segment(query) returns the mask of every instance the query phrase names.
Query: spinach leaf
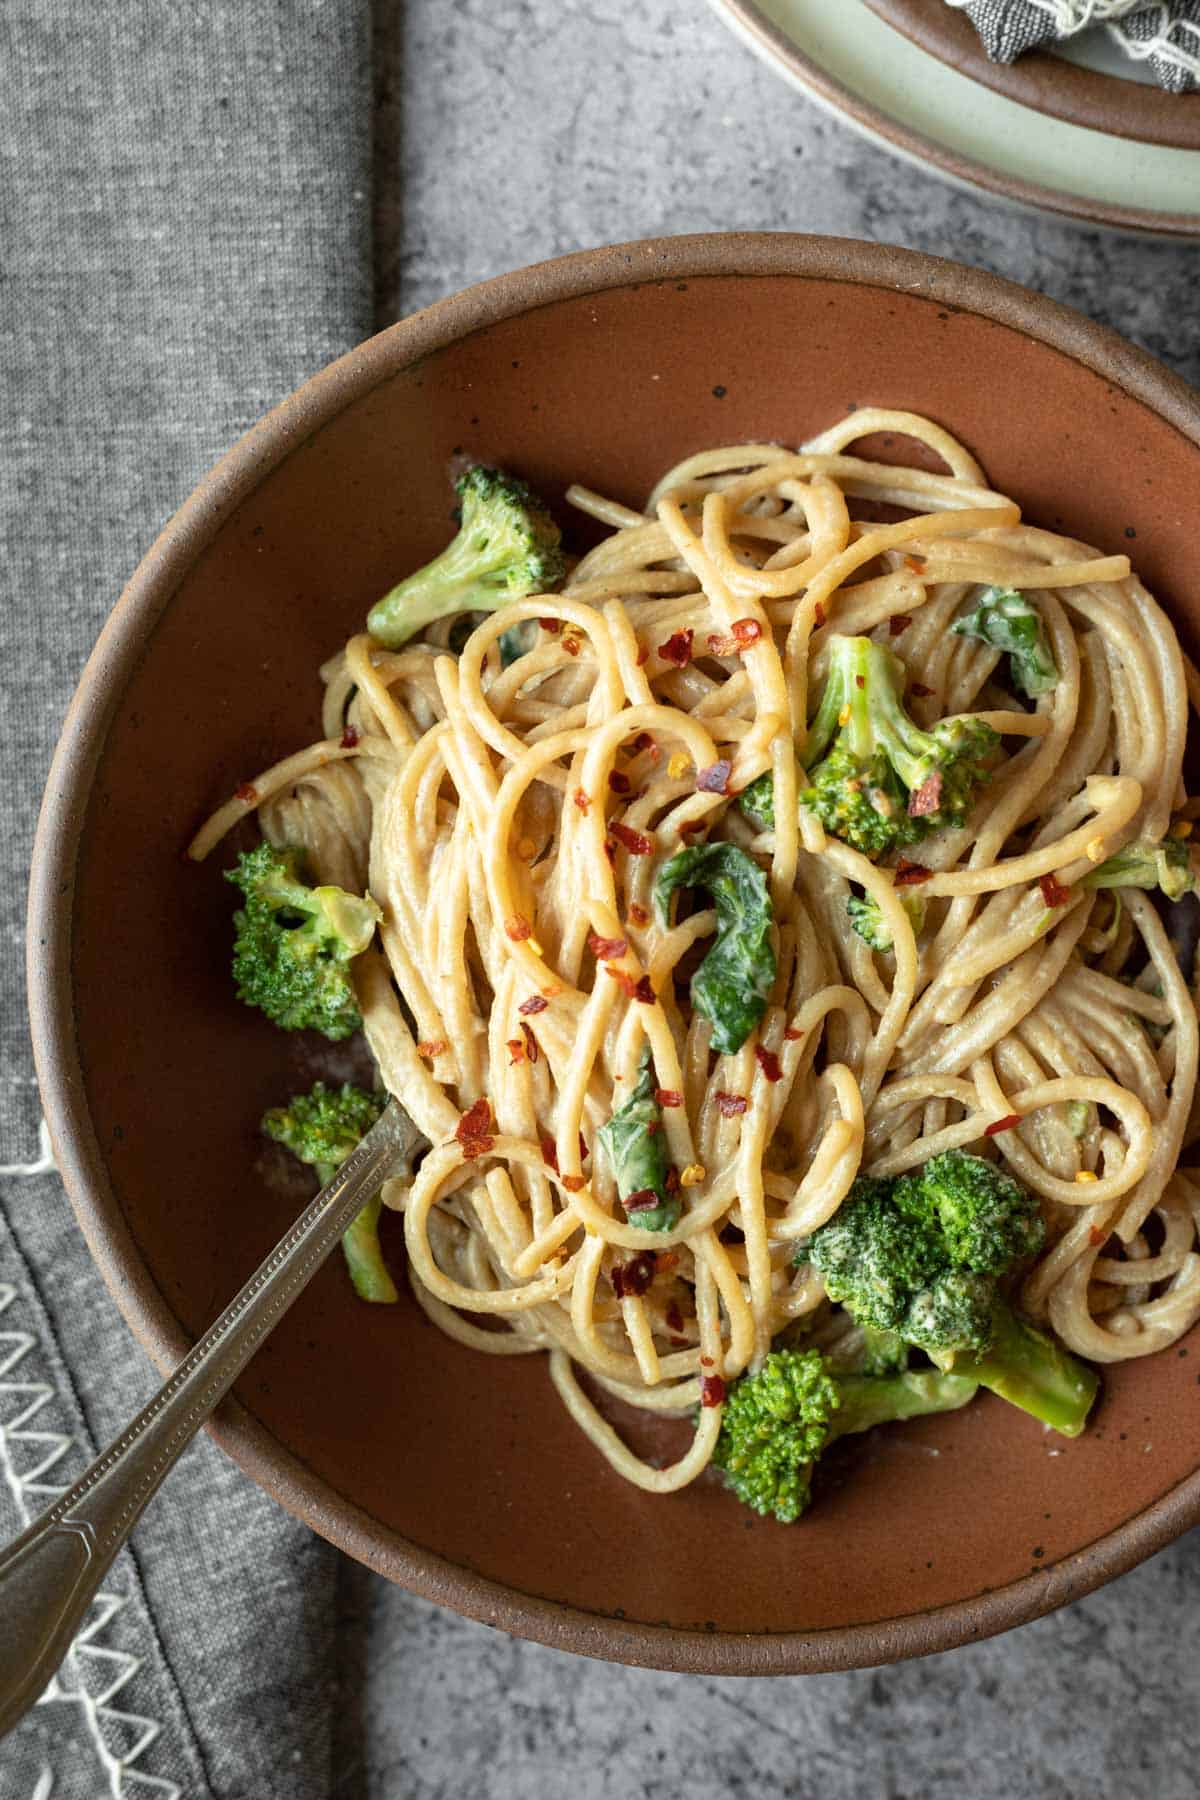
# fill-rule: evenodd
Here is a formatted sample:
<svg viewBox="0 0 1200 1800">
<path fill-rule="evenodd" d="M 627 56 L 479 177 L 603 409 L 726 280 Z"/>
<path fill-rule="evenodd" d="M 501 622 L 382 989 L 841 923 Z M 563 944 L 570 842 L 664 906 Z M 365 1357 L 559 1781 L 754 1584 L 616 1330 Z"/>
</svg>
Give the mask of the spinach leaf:
<svg viewBox="0 0 1200 1800">
<path fill-rule="evenodd" d="M 598 1133 L 617 1181 L 619 1195 L 630 1223 L 649 1231 L 667 1231 L 677 1223 L 681 1209 L 679 1197 L 667 1191 L 668 1157 L 661 1125 L 662 1113 L 655 1095 L 650 1046 L 645 1044 L 640 1062 L 638 1079 L 628 1098 Z M 657 1206 L 645 1204 L 651 1194 L 657 1197 Z M 641 1202 L 630 1209 L 628 1202 Z"/>
<path fill-rule="evenodd" d="M 1058 685 L 1059 673 L 1047 640 L 1041 615 L 1022 592 L 992 586 L 982 593 L 974 610 L 955 621 L 951 628 L 956 634 L 980 640 L 1010 655 L 1013 683 L 1031 698 L 1053 689 Z"/>
<path fill-rule="evenodd" d="M 667 924 L 670 894 L 680 887 L 704 887 L 711 895 L 717 911 L 717 940 L 692 978 L 691 991 L 693 1005 L 712 1025 L 712 1046 L 721 1054 L 736 1054 L 760 1020 L 776 974 L 776 955 L 770 939 L 772 917 L 766 877 L 750 856 L 733 844 L 718 842 L 691 847 L 676 854 L 658 871 L 654 889 L 656 909 L 661 923 Z"/>
</svg>

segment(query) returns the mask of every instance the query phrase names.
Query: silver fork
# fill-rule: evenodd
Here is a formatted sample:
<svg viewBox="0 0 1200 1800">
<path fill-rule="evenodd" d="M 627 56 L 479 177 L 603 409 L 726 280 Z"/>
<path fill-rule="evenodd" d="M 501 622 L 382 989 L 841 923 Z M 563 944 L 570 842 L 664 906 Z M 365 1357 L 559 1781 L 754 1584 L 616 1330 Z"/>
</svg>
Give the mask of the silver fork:
<svg viewBox="0 0 1200 1800">
<path fill-rule="evenodd" d="M 162 1481 L 272 1329 L 313 1277 L 358 1211 L 389 1175 L 408 1172 L 421 1135 L 394 1098 L 368 1133 L 144 1409 L 73 1485 L 0 1554 L 0 1737 L 12 1729 L 52 1679 L 111 1564 Z"/>
</svg>

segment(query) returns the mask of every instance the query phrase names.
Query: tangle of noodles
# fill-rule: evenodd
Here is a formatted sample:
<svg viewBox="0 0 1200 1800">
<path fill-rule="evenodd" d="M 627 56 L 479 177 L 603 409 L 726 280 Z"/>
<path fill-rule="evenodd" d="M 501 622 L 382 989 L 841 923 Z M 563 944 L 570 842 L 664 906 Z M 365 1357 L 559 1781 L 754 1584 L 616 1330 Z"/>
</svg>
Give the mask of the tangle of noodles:
<svg viewBox="0 0 1200 1800">
<path fill-rule="evenodd" d="M 572 1415 L 615 1469 L 649 1492 L 677 1490 L 707 1465 L 720 1426 L 722 1385 L 757 1363 L 781 1332 L 830 1345 L 854 1328 L 793 1246 L 835 1213 L 860 1169 L 894 1175 L 951 1146 L 1001 1158 L 1043 1203 L 1048 1239 L 1018 1298 L 1072 1350 L 1101 1363 L 1143 1356 L 1176 1341 L 1200 1315 L 1200 1171 L 1176 1168 L 1196 1130 L 1197 1000 L 1150 896 L 1076 886 L 1093 864 L 1134 838 L 1192 829 L 1181 775 L 1189 694 L 1200 690 L 1166 617 L 1121 557 L 1027 526 L 960 444 L 919 416 L 862 410 L 794 454 L 771 444 L 709 449 L 669 471 L 639 514 L 576 487 L 568 499 L 612 530 L 572 571 L 563 590 L 485 615 L 457 656 L 447 650 L 448 620 L 396 653 L 358 635 L 326 665 L 322 740 L 265 772 L 213 816 L 191 848 L 199 858 L 255 806 L 273 843 L 304 846 L 318 879 L 372 894 L 384 912 L 378 943 L 355 966 L 366 1036 L 381 1078 L 431 1142 L 412 1184 L 388 1183 L 384 1201 L 402 1209 L 413 1289 L 428 1316 L 455 1339 L 489 1355 L 548 1351 L 552 1381 Z M 875 634 L 903 659 L 917 722 L 976 711 L 1001 732 L 1003 754 L 967 825 L 924 840 L 926 922 L 917 940 L 888 869 L 826 833 L 796 799 L 810 691 L 822 682 L 831 634 Z M 707 837 L 747 848 L 769 873 L 778 973 L 759 1029 L 735 1056 L 715 1056 L 679 965 L 714 927 L 711 910 L 664 928 L 651 910 L 652 876 L 667 856 Z M 673 1230 L 649 1232 L 626 1220 L 597 1132 L 630 1092 L 648 1038 L 658 1083 L 680 1096 L 661 1119 L 684 1205 Z M 1001 686 L 1008 665 L 997 650 L 947 630 L 978 583 L 1036 591 L 1060 680 L 1032 706 Z M 598 1389 L 661 1414 L 697 1415 L 692 1447 L 667 1469 L 636 1457 L 597 1409 Z M 881 431 L 921 440 L 950 472 L 874 463 L 849 453 L 863 435 Z M 848 925 L 851 883 L 877 901 L 895 950 L 875 955 Z M 776 829 L 760 833 L 733 796 L 770 769 Z M 483 1145 L 456 1137 L 461 1116 L 484 1096 L 494 1117 Z M 527 620 L 533 648 L 502 669 L 500 634 Z M 729 761 L 729 796 L 697 789 L 696 773 Z M 684 663 L 661 650 L 678 633 L 692 648 Z M 598 965 L 592 938 L 624 946 Z M 640 1257 L 638 1283 L 612 1278 Z"/>
</svg>

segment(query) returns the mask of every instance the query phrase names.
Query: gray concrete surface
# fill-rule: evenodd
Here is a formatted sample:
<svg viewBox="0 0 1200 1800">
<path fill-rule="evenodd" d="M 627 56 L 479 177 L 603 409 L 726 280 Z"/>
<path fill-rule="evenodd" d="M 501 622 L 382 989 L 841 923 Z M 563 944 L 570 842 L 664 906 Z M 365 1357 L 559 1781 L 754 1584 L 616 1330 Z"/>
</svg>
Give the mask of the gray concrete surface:
<svg viewBox="0 0 1200 1800">
<path fill-rule="evenodd" d="M 426 1606 L 346 1563 L 341 1586 L 343 1665 L 338 1800 L 718 1800 L 737 1795 L 856 1800 L 1099 1800 L 1190 1800 L 1197 1790 L 1193 1761 L 1200 1539 L 1196 1534 L 1078 1606 L 988 1644 L 888 1670 L 772 1681 L 704 1680 L 605 1667 L 509 1639 Z M 733 40 L 701 0 L 382 0 L 376 10 L 376 263 L 379 324 L 478 278 L 573 248 L 640 235 L 733 227 L 810 229 L 908 244 L 995 270 L 1050 293 L 1123 330 L 1193 381 L 1200 381 L 1200 325 L 1194 300 L 1199 251 L 1078 231 L 957 192 L 879 152 L 789 89 Z"/>
</svg>

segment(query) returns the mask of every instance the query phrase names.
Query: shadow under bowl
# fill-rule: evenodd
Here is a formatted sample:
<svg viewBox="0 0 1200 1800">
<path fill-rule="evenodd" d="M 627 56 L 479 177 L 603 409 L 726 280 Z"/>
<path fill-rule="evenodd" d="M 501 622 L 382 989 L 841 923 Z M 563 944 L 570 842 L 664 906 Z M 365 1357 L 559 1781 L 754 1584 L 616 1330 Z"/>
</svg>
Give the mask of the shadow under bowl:
<svg viewBox="0 0 1200 1800">
<path fill-rule="evenodd" d="M 483 284 L 396 325 L 317 376 L 252 430 L 209 475 L 150 549 L 106 625 L 67 718 L 42 812 L 32 878 L 29 950 L 32 1022 L 43 1098 L 61 1169 L 90 1247 L 133 1331 L 164 1371 L 180 1357 L 282 1233 L 299 1204 L 263 1181 L 257 1119 L 302 1081 L 343 1071 L 326 1045 L 281 1035 L 234 1000 L 228 973 L 231 899 L 218 865 L 190 866 L 181 853 L 199 819 L 245 778 L 318 734 L 318 668 L 395 578 L 446 541 L 451 460 L 463 455 L 514 467 L 555 503 L 574 479 L 636 505 L 662 469 L 699 447 L 754 438 L 797 443 L 857 406 L 882 405 L 927 413 L 961 437 L 1034 522 L 1130 555 L 1186 634 L 1200 622 L 1194 503 L 1200 487 L 1200 403 L 1182 384 L 1126 342 L 1041 298 L 981 273 L 887 246 L 790 235 L 718 235 L 658 240 L 579 254 Z M 862 1666 L 946 1648 L 1028 1620 L 1122 1572 L 1200 1518 L 1200 1345 L 1108 1369 L 1093 1428 L 1070 1444 L 994 1400 L 839 1446 L 821 1468 L 819 1499 L 800 1528 L 758 1521 L 709 1478 L 670 1498 L 645 1497 L 611 1472 L 558 1406 L 542 1358 L 486 1359 L 444 1338 L 407 1295 L 395 1309 L 362 1306 L 334 1260 L 284 1319 L 211 1425 L 215 1437 L 252 1477 L 317 1531 L 403 1586 L 475 1618 L 580 1654 L 692 1671 L 755 1674 Z"/>
</svg>

